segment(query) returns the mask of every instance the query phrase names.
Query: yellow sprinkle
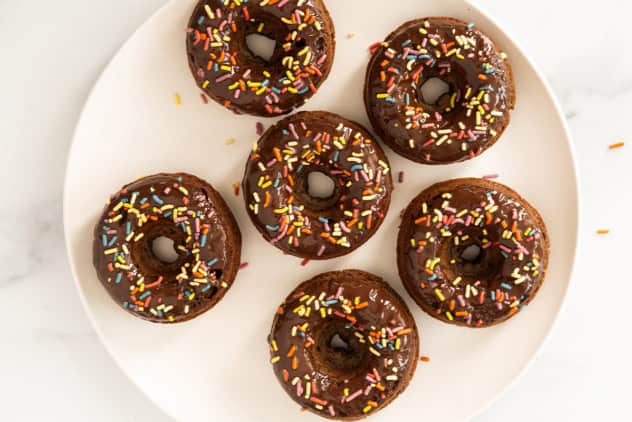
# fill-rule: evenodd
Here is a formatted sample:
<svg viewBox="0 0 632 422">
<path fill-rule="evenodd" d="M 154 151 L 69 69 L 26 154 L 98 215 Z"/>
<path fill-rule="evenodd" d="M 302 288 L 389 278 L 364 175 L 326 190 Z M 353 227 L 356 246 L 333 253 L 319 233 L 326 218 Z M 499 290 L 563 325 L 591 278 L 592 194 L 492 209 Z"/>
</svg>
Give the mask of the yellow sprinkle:
<svg viewBox="0 0 632 422">
<path fill-rule="evenodd" d="M 179 93 L 174 93 L 174 101 L 176 106 L 180 106 L 181 104 L 181 98 Z"/>
<path fill-rule="evenodd" d="M 355 37 L 356 33 L 354 32 L 350 32 L 347 34 L 347 38 L 350 39 L 354 37 Z"/>
<path fill-rule="evenodd" d="M 435 293 L 436 295 L 442 302 L 445 301 L 445 298 L 441 291 L 437 288 L 435 288 Z"/>
<path fill-rule="evenodd" d="M 279 360 L 280 362 L 280 356 L 276 356 L 271 359 L 271 363 L 274 364 L 278 362 Z"/>
<path fill-rule="evenodd" d="M 225 141 L 226 146 L 227 145 L 231 145 L 235 143 L 236 142 L 234 138 L 230 138 Z"/>
</svg>

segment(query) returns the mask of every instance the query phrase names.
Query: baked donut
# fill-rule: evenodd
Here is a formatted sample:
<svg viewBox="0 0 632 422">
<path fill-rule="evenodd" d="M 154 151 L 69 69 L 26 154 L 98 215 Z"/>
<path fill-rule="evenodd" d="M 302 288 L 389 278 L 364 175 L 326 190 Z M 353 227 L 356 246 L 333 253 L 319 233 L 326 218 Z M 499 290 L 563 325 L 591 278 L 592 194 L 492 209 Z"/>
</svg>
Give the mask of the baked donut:
<svg viewBox="0 0 632 422">
<path fill-rule="evenodd" d="M 381 225 L 389 206 L 392 183 L 388 161 L 383 151 L 368 132 L 358 124 L 331 113 L 319 111 L 297 113 L 282 120 L 265 132 L 255 146 L 248 160 L 243 181 L 243 194 L 251 220 L 266 240 L 288 254 L 311 259 L 328 259 L 350 253 L 369 239 Z M 324 199 L 310 193 L 309 179 L 311 173 L 323 174 L 333 181 L 333 193 Z"/>
<path fill-rule="evenodd" d="M 507 320 L 533 299 L 545 278 L 548 263 L 549 243 L 545 224 L 536 209 L 509 187 L 483 179 L 465 178 L 438 183 L 423 191 L 410 203 L 403 216 L 398 237 L 397 252 L 399 273 L 406 289 L 422 309 L 435 318 L 453 324 L 471 327 L 485 327 Z"/>
<path fill-rule="evenodd" d="M 187 49 L 189 66 L 199 87 L 210 97 L 227 108 L 237 112 L 268 117 L 284 114 L 301 105 L 311 97 L 328 76 L 333 61 L 335 48 L 334 27 L 328 12 L 322 0 L 265 0 L 261 1 L 215 0 L 200 0 L 194 10 L 187 29 Z M 247 46 L 246 37 L 253 34 L 260 34 L 276 42 L 274 53 L 268 61 L 254 54 Z"/>
<path fill-rule="evenodd" d="M 381 138 L 397 153 L 411 160 L 426 164 L 446 164 L 470 159 L 480 154 L 495 143 L 508 125 L 515 100 L 515 90 L 510 66 L 489 37 L 471 24 L 447 17 L 433 17 L 407 22 L 391 33 L 375 52 L 368 66 L 364 92 L 365 106 L 372 125 Z M 421 90 L 425 83 L 436 78 L 447 84 L 448 90 L 434 102 L 425 101 Z"/>
<path fill-rule="evenodd" d="M 232 284 L 240 264 L 241 234 L 232 214 L 221 196 L 206 182 L 194 176 L 183 173 L 169 174 L 162 173 L 139 179 L 123 187 L 111 197 L 94 229 L 93 262 L 99 279 L 112 298 L 127 311 L 140 318 L 158 323 L 173 323 L 191 319 L 213 307 L 226 293 Z M 175 261 L 166 263 L 153 253 L 153 241 L 161 237 L 170 238 L 177 253 Z"/>
<path fill-rule="evenodd" d="M 278 309 L 268 341 L 274 371 L 280 383 L 294 401 L 318 415 L 333 419 L 348 420 L 359 419 L 387 406 L 406 388 L 415 371 L 419 352 L 419 337 L 414 319 L 401 297 L 380 277 L 358 270 L 347 270 L 321 274 L 299 285 Z"/>
</svg>

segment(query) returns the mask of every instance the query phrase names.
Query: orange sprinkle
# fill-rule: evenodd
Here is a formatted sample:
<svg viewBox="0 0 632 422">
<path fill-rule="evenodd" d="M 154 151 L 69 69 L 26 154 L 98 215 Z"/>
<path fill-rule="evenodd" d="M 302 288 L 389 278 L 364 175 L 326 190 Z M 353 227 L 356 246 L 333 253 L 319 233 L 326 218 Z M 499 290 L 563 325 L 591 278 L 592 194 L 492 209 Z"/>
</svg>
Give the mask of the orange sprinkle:
<svg viewBox="0 0 632 422">
<path fill-rule="evenodd" d="M 287 354 L 287 356 L 288 358 L 293 356 L 296 351 L 296 349 L 295 345 L 292 345 L 289 350 Z"/>
<path fill-rule="evenodd" d="M 355 306 L 356 311 L 357 310 L 365 308 L 368 306 L 368 302 L 363 302 Z"/>
<path fill-rule="evenodd" d="M 430 358 L 426 356 L 421 356 L 420 359 L 420 361 L 425 362 L 430 362 Z"/>
<path fill-rule="evenodd" d="M 283 369 L 282 372 L 282 374 L 284 382 L 287 382 L 289 379 L 289 374 L 287 370 L 285 369 Z"/>
<path fill-rule="evenodd" d="M 275 147 L 274 146 L 273 151 L 275 156 L 277 160 L 277 161 L 282 162 L 282 159 L 279 148 Z"/>
<path fill-rule="evenodd" d="M 626 144 L 623 142 L 619 142 L 609 145 L 609 149 L 615 149 L 623 147 Z"/>
<path fill-rule="evenodd" d="M 294 356 L 292 360 L 292 366 L 291 366 L 293 370 L 296 370 L 298 367 L 298 360 L 296 356 Z"/>
<path fill-rule="evenodd" d="M 600 229 L 596 231 L 597 234 L 602 235 L 609 234 L 610 230 L 606 229 Z"/>
</svg>

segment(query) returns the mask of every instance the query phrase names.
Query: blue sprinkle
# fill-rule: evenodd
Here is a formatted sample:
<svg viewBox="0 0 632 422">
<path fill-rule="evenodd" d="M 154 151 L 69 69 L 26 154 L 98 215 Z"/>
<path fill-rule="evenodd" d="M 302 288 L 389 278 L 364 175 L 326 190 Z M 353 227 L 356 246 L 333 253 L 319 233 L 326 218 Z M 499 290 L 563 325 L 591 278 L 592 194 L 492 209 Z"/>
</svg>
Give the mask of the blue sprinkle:
<svg viewBox="0 0 632 422">
<path fill-rule="evenodd" d="M 327 224 L 328 223 L 328 219 L 323 217 L 318 217 L 318 220 L 323 223 Z"/>
<path fill-rule="evenodd" d="M 281 179 L 277 177 L 274 182 L 273 185 L 276 189 L 278 187 L 280 180 Z"/>
<path fill-rule="evenodd" d="M 172 215 L 172 211 L 168 211 L 166 212 L 162 215 L 166 218 L 170 217 Z"/>
<path fill-rule="evenodd" d="M 116 241 L 117 240 L 117 236 L 113 236 L 108 245 L 108 247 L 112 247 Z"/>
<path fill-rule="evenodd" d="M 491 291 L 490 294 L 491 300 L 494 301 L 495 301 L 496 295 L 495 296 L 495 291 Z"/>
<path fill-rule="evenodd" d="M 470 30 L 474 27 L 474 23 L 472 22 L 471 22 L 467 24 L 467 29 Z"/>
<path fill-rule="evenodd" d="M 411 40 L 409 39 L 408 39 L 401 44 L 403 46 L 401 47 L 411 44 Z"/>
<path fill-rule="evenodd" d="M 126 235 L 128 235 L 131 231 L 131 223 L 129 220 L 126 224 Z"/>
<path fill-rule="evenodd" d="M 271 87 L 270 89 L 272 89 L 270 90 L 277 94 L 281 94 L 281 90 L 275 87 Z"/>
<path fill-rule="evenodd" d="M 150 291 L 146 291 L 140 295 L 139 298 L 141 300 L 143 300 L 148 297 L 151 293 Z"/>
<path fill-rule="evenodd" d="M 406 105 L 409 106 L 410 104 L 410 97 L 409 93 L 406 93 Z"/>
<path fill-rule="evenodd" d="M 115 283 L 117 284 L 121 284 L 120 283 L 122 279 L 122 273 L 119 272 L 116 277 L 115 279 Z"/>
<path fill-rule="evenodd" d="M 299 91 L 298 90 L 298 94 L 302 95 L 303 94 L 307 93 L 309 91 L 309 87 L 305 87 Z"/>
<path fill-rule="evenodd" d="M 324 303 L 328 306 L 333 305 L 339 302 L 338 301 L 337 299 L 333 299 L 331 300 L 325 301 Z"/>
<path fill-rule="evenodd" d="M 279 225 L 272 226 L 270 225 L 266 225 L 266 229 L 269 231 L 278 231 L 279 227 Z"/>
<path fill-rule="evenodd" d="M 104 233 L 102 236 L 102 243 L 105 248 L 107 245 L 107 237 Z"/>
<path fill-rule="evenodd" d="M 206 233 L 205 235 L 204 233 L 201 237 L 200 243 L 201 247 L 204 247 L 206 243 L 207 237 Z"/>
<path fill-rule="evenodd" d="M 203 293 L 207 291 L 212 287 L 210 286 L 212 285 L 208 284 L 204 286 L 201 290 L 202 294 Z"/>
<path fill-rule="evenodd" d="M 145 197 L 143 197 L 140 201 L 140 203 L 141 205 L 147 202 L 148 199 Z"/>
<path fill-rule="evenodd" d="M 156 195 L 153 195 L 152 197 L 153 201 L 159 204 L 159 205 L 163 205 L 164 203 L 165 202 Z"/>
<path fill-rule="evenodd" d="M 350 169 L 350 171 L 361 171 L 363 168 L 364 167 L 360 164 L 355 164 L 357 165 L 353 165 Z"/>
<path fill-rule="evenodd" d="M 197 22 L 198 22 L 198 25 L 202 25 L 203 21 L 204 23 L 204 19 L 205 17 L 204 16 L 200 16 Z"/>
<path fill-rule="evenodd" d="M 268 85 L 269 84 L 269 80 L 267 79 L 265 80 L 261 83 L 260 87 L 264 87 Z"/>
<path fill-rule="evenodd" d="M 500 287 L 506 290 L 511 290 L 512 286 L 506 283 L 502 283 L 501 282 Z"/>
<path fill-rule="evenodd" d="M 337 149 L 334 154 L 333 161 L 336 162 L 338 161 L 339 156 L 339 152 Z"/>
<path fill-rule="evenodd" d="M 433 273 L 432 275 L 427 278 L 428 281 L 432 281 L 436 279 L 437 277 L 437 275 Z"/>
<path fill-rule="evenodd" d="M 219 67 L 218 63 L 214 63 L 213 67 L 213 71 L 216 72 L 218 72 L 219 71 Z"/>
<path fill-rule="evenodd" d="M 394 103 L 396 102 L 394 98 L 390 97 L 386 98 L 386 101 L 390 103 Z"/>
<path fill-rule="evenodd" d="M 207 262 L 207 267 L 212 267 L 214 264 L 218 262 L 218 259 L 216 258 L 213 259 Z"/>
</svg>

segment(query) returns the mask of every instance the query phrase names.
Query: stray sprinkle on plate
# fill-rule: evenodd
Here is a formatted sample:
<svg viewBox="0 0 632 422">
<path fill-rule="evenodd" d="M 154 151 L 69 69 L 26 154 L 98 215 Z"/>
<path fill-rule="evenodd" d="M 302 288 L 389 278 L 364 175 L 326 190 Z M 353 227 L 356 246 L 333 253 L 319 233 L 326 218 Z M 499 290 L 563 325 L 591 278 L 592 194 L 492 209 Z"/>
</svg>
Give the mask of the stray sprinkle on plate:
<svg viewBox="0 0 632 422">
<path fill-rule="evenodd" d="M 619 142 L 609 145 L 609 149 L 615 149 L 623 147 L 626 144 L 622 141 L 620 142 Z"/>
<path fill-rule="evenodd" d="M 200 93 L 200 97 L 202 101 L 204 104 L 208 104 L 208 99 L 204 93 Z"/>
<path fill-rule="evenodd" d="M 238 183 L 233 183 L 233 189 L 235 196 L 239 196 L 240 188 L 240 184 Z"/>
<path fill-rule="evenodd" d="M 495 179 L 499 177 L 499 175 L 497 174 L 490 174 L 482 176 L 483 179 Z"/>
<path fill-rule="evenodd" d="M 421 356 L 420 359 L 421 362 L 430 362 L 430 358 L 426 356 Z"/>
<path fill-rule="evenodd" d="M 230 138 L 225 141 L 226 146 L 227 145 L 231 145 L 235 143 L 235 139 L 234 138 Z"/>
<path fill-rule="evenodd" d="M 356 33 L 354 32 L 350 32 L 347 34 L 347 38 L 350 39 L 355 37 L 356 35 Z"/>
<path fill-rule="evenodd" d="M 176 92 L 175 94 L 174 92 L 174 102 L 176 106 L 180 106 L 182 104 L 180 94 Z"/>
<path fill-rule="evenodd" d="M 300 264 L 302 266 L 306 266 L 309 262 L 310 260 L 307 258 L 306 258 L 302 260 Z"/>
<path fill-rule="evenodd" d="M 400 171 L 398 175 L 398 181 L 400 184 L 404 182 L 404 172 L 402 171 Z"/>
<path fill-rule="evenodd" d="M 240 264 L 239 269 L 240 270 L 242 270 L 248 267 L 248 262 L 244 262 Z"/>
<path fill-rule="evenodd" d="M 600 229 L 596 231 L 597 234 L 602 235 L 609 234 L 610 230 L 606 229 Z"/>
</svg>

